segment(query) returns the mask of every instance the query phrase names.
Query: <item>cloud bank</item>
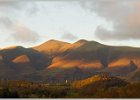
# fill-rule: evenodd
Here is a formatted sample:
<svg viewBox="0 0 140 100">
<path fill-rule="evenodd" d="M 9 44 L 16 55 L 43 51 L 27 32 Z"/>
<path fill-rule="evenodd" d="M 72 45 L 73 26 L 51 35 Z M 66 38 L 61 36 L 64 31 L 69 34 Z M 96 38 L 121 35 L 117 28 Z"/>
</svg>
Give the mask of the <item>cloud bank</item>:
<svg viewBox="0 0 140 100">
<path fill-rule="evenodd" d="M 81 6 L 85 9 L 91 10 L 90 11 L 95 13 L 99 16 L 106 19 L 108 22 L 112 22 L 113 24 L 113 30 L 109 30 L 101 26 L 98 26 L 95 32 L 96 37 L 102 40 L 128 40 L 130 39 L 135 40 L 139 40 L 140 38 L 140 4 L 140 0 L 88 0 L 84 1 L 79 1 L 81 2 Z"/>
<path fill-rule="evenodd" d="M 39 34 L 31 30 L 23 25 L 17 25 L 14 30 L 15 32 L 9 36 L 14 40 L 14 41 L 26 43 L 33 43 L 37 42 L 40 38 Z"/>
<path fill-rule="evenodd" d="M 15 42 L 28 43 L 33 43 L 38 41 L 40 37 L 39 34 L 33 31 L 26 26 L 24 25 L 18 25 L 19 21 L 20 22 L 19 18 L 21 17 L 19 16 L 27 15 L 25 16 L 30 16 L 37 13 L 39 10 L 38 6 L 36 2 L 23 0 L 22 1 L 20 0 L 1 0 L 0 3 L 0 26 L 5 29 L 9 31 L 9 33 L 5 33 L 9 35 L 9 38 L 12 38 Z"/>
</svg>

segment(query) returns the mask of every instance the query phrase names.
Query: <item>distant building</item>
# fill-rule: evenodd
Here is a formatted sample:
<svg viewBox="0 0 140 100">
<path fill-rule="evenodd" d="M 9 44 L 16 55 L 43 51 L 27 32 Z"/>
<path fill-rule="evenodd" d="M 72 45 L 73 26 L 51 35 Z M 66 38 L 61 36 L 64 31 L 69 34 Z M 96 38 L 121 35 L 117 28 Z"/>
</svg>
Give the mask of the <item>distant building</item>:
<svg viewBox="0 0 140 100">
<path fill-rule="evenodd" d="M 68 81 L 68 80 L 66 80 L 65 82 L 67 85 Z"/>
</svg>

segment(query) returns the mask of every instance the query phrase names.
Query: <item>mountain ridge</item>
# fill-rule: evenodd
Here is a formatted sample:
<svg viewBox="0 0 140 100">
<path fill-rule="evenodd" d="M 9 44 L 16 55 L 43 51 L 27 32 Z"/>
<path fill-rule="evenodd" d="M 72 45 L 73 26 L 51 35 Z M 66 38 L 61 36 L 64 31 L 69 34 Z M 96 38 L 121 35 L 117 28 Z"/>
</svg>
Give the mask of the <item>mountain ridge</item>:
<svg viewBox="0 0 140 100">
<path fill-rule="evenodd" d="M 35 77 L 37 77 L 36 74 L 43 80 L 41 81 L 50 80 L 54 80 L 58 79 L 56 75 L 61 75 L 60 80 L 65 81 L 63 80 L 68 79 L 75 80 L 72 75 L 67 75 L 67 73 L 73 73 L 77 72 L 77 79 L 82 79 L 88 76 L 93 75 L 97 72 L 101 71 L 105 72 L 109 72 L 111 74 L 118 76 L 124 76 L 140 68 L 140 48 L 136 48 L 125 46 L 111 46 L 105 45 L 95 41 L 90 41 L 82 39 L 77 41 L 73 43 L 70 43 L 53 39 L 46 42 L 36 46 L 35 47 L 27 48 L 20 46 L 16 46 L 3 49 L 0 50 L 0 55 L 1 59 L 0 64 L 1 71 L 3 74 L 1 75 L 4 75 L 10 79 L 19 78 L 27 79 L 31 79 L 37 81 Z M 14 74 L 10 76 L 3 73 L 6 72 L 7 69 L 9 74 Z M 49 73 L 51 71 L 55 73 L 51 75 L 51 79 L 50 77 Z M 26 74 L 26 77 L 22 76 Z M 129 63 L 133 63 L 132 65 Z M 125 73 L 124 75 L 124 71 L 125 69 Z M 2 77 L 4 76 L 0 76 L 0 78 Z M 59 69 L 59 71 L 56 70 Z"/>
</svg>

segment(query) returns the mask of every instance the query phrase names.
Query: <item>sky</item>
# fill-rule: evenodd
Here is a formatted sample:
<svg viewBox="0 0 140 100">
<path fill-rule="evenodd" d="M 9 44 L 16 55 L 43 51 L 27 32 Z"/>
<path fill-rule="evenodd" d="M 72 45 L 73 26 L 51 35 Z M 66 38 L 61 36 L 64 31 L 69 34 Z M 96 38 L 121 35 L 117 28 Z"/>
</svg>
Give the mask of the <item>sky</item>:
<svg viewBox="0 0 140 100">
<path fill-rule="evenodd" d="M 72 43 L 77 41 L 80 39 L 84 39 L 88 40 L 97 41 L 103 44 L 111 45 L 118 46 L 116 45 L 123 46 L 129 46 L 140 47 L 140 0 L 0 0 L 0 48 L 2 48 L 16 45 L 20 45 L 25 47 L 29 47 L 38 45 L 51 39 L 55 39 Z"/>
</svg>

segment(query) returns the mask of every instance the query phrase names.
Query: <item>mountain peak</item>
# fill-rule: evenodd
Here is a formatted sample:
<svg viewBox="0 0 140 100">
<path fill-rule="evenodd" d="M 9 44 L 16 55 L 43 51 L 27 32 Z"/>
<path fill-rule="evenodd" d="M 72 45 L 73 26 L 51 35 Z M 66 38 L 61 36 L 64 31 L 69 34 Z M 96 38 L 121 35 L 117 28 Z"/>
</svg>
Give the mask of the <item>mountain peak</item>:
<svg viewBox="0 0 140 100">
<path fill-rule="evenodd" d="M 71 43 L 66 42 L 53 39 L 47 41 L 43 44 L 47 44 L 45 43 L 50 44 L 52 43 L 53 44 L 69 44 Z"/>
<path fill-rule="evenodd" d="M 50 47 L 54 46 L 53 47 L 62 45 L 71 44 L 66 42 L 65 42 L 53 39 L 52 39 L 50 40 L 49 40 L 40 45 L 35 47 L 36 48 L 41 48 L 44 47 L 42 48 L 47 47 L 49 46 Z"/>
<path fill-rule="evenodd" d="M 51 39 L 46 42 L 63 42 L 58 40 L 53 39 Z"/>
<path fill-rule="evenodd" d="M 49 54 L 56 54 L 63 51 L 63 49 L 66 45 L 66 48 L 70 43 L 65 42 L 57 40 L 52 39 L 50 40 L 49 40 L 46 42 L 36 47 L 33 48 L 39 51 L 44 52 L 45 52 Z M 65 49 L 64 48 L 64 50 L 65 50 Z"/>
<path fill-rule="evenodd" d="M 74 43 L 80 43 L 81 44 L 89 42 L 88 41 L 84 39 L 81 39 L 76 42 Z"/>
</svg>

